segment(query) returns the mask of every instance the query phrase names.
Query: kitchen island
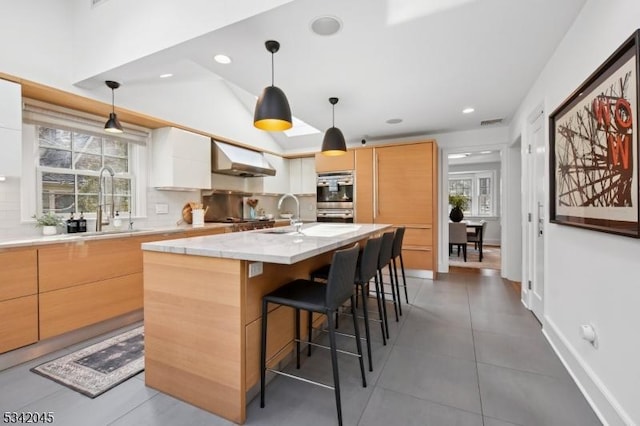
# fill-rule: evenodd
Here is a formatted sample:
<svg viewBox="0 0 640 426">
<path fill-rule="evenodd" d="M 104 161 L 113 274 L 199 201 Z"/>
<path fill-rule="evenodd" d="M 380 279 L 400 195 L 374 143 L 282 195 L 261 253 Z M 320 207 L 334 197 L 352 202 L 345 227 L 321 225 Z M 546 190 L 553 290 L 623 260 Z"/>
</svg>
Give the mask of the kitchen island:
<svg viewBox="0 0 640 426">
<path fill-rule="evenodd" d="M 247 392 L 259 381 L 260 326 L 261 300 L 263 295 L 297 278 L 306 278 L 313 269 L 330 262 L 333 251 L 365 240 L 386 230 L 390 225 L 378 224 L 314 224 L 303 225 L 301 233 L 295 233 L 292 227 L 171 240 L 143 244 L 144 269 L 145 381 L 149 386 L 237 423 L 244 423 L 246 416 Z M 293 350 L 294 314 L 293 309 L 283 306 L 272 306 L 269 313 L 267 358 L 269 365 L 275 365 Z M 306 316 L 302 315 L 301 322 L 306 325 Z M 323 321 L 320 316 L 313 321 Z"/>
</svg>

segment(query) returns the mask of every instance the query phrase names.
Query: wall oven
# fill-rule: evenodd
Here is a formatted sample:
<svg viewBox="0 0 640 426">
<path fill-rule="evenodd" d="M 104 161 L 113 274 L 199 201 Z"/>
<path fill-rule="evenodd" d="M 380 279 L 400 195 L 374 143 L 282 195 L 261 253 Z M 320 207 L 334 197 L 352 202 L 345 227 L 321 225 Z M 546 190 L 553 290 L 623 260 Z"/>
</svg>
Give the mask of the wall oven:
<svg viewBox="0 0 640 426">
<path fill-rule="evenodd" d="M 318 222 L 332 222 L 353 223 L 354 213 L 354 175 L 352 171 L 343 172 L 323 173 L 318 175 L 316 189 L 317 213 L 316 217 Z"/>
</svg>

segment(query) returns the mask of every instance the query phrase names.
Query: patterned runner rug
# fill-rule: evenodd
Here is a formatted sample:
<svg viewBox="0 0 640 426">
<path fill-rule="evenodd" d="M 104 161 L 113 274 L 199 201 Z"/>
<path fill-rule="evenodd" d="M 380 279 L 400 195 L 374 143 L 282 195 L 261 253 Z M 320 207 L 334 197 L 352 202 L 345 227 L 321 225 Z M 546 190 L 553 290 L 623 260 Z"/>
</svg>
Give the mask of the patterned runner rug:
<svg viewBox="0 0 640 426">
<path fill-rule="evenodd" d="M 31 371 L 53 380 L 85 395 L 94 398 L 144 370 L 144 330 L 142 326 L 72 353 L 32 368 Z"/>
</svg>

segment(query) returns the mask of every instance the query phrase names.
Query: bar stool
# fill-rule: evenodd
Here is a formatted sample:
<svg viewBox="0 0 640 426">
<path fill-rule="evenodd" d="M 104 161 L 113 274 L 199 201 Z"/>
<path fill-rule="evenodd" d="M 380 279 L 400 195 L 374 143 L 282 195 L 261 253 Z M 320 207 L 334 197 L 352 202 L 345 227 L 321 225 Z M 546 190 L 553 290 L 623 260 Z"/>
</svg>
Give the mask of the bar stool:
<svg viewBox="0 0 640 426">
<path fill-rule="evenodd" d="M 409 304 L 408 297 L 408 293 L 407 289 L 406 278 L 403 261 L 402 252 L 403 239 L 405 232 L 405 227 L 398 227 L 396 230 L 394 239 L 393 243 L 392 254 L 392 261 L 395 278 L 398 297 L 400 297 L 400 293 L 396 259 L 399 259 L 402 274 L 405 297 L 406 303 Z"/>
<path fill-rule="evenodd" d="M 393 249 L 394 232 L 385 232 L 382 237 L 382 241 L 378 263 L 378 275 L 382 291 L 383 299 L 385 294 L 384 288 L 383 269 L 388 266 L 391 292 L 395 314 L 396 322 L 399 322 L 399 313 L 401 316 L 401 308 L 399 305 L 399 294 L 397 299 L 393 273 L 391 263 L 392 247 Z M 383 311 L 385 319 L 385 323 L 387 338 L 389 338 L 389 333 L 387 321 L 386 304 L 383 304 Z"/>
<path fill-rule="evenodd" d="M 342 425 L 342 416 L 339 377 L 334 319 L 332 314 L 347 300 L 351 300 L 353 321 L 356 338 L 357 355 L 359 359 L 363 387 L 367 387 L 362 354 L 362 350 L 353 293 L 353 286 L 358 256 L 359 247 L 357 243 L 351 248 L 336 251 L 333 256 L 331 266 L 326 284 L 319 283 L 303 279 L 297 279 L 264 296 L 262 307 L 261 352 L 261 373 L 260 404 L 261 408 L 265 407 L 266 361 L 267 333 L 268 304 L 273 303 L 293 307 L 295 311 L 296 368 L 300 368 L 300 310 L 308 311 L 310 316 L 314 311 L 326 315 L 328 327 L 333 375 L 333 386 L 327 385 L 309 380 L 298 376 L 270 369 L 274 373 L 311 383 L 334 390 L 339 424 Z"/>
<path fill-rule="evenodd" d="M 371 280 L 375 278 L 375 286 L 379 320 L 381 327 L 381 332 L 383 340 L 383 344 L 386 345 L 386 339 L 382 309 L 382 301 L 380 295 L 380 291 L 377 274 L 377 265 L 382 239 L 381 237 L 376 237 L 368 240 L 358 259 L 354 283 L 356 288 L 355 297 L 357 301 L 358 290 L 362 296 L 363 304 L 363 316 L 365 328 L 365 338 L 369 363 L 369 371 L 373 371 L 371 342 L 367 298 L 368 287 L 367 287 Z M 330 265 L 325 265 L 311 273 L 312 281 L 319 278 L 326 279 Z M 312 316 L 308 317 L 308 337 L 310 340 L 312 333 Z M 355 337 L 354 335 L 343 333 L 336 333 L 349 337 Z M 308 345 L 308 355 L 311 356 L 311 344 Z"/>
</svg>

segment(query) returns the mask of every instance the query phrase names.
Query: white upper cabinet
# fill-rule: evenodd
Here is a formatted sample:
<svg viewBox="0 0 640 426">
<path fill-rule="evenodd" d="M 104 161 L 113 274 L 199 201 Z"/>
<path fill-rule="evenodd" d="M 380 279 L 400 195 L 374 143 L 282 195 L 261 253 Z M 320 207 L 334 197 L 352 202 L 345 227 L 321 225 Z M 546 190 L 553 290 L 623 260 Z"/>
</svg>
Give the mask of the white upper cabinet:
<svg viewBox="0 0 640 426">
<path fill-rule="evenodd" d="M 166 189 L 211 189 L 211 142 L 210 138 L 176 128 L 167 127 L 154 130 L 152 138 L 152 185 L 157 188 Z"/>
<path fill-rule="evenodd" d="M 288 161 L 282 157 L 266 153 L 265 152 L 265 157 L 270 164 L 276 169 L 276 175 L 262 178 L 263 182 L 262 192 L 268 194 L 280 194 L 289 192 L 289 175 L 290 173 Z M 255 178 L 247 178 L 250 179 L 257 179 Z"/>
<path fill-rule="evenodd" d="M 304 157 L 302 158 L 297 158 L 289 160 L 290 174 L 290 192 L 296 194 L 315 194 L 316 188 L 315 157 Z"/>
<path fill-rule="evenodd" d="M 22 111 L 21 88 L 19 84 L 0 79 L 0 128 L 19 130 L 21 131 L 22 127 Z"/>
<path fill-rule="evenodd" d="M 0 79 L 0 176 L 7 177 L 17 177 L 21 176 L 22 168 L 22 112 L 21 87 L 19 84 Z"/>
</svg>

